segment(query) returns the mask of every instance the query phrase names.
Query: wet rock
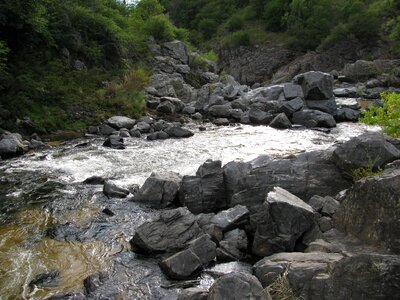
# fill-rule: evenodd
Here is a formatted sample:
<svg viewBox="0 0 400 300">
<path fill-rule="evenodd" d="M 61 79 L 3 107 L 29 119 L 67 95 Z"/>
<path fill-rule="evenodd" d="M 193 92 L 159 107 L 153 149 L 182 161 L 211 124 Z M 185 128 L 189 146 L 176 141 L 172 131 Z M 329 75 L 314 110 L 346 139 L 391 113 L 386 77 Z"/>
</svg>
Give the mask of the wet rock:
<svg viewBox="0 0 400 300">
<path fill-rule="evenodd" d="M 106 124 L 118 130 L 119 130 L 122 128 L 132 129 L 135 124 L 136 124 L 136 120 L 123 116 L 113 116 L 106 121 Z"/>
<path fill-rule="evenodd" d="M 84 279 L 83 283 L 85 290 L 86 294 L 89 295 L 93 293 L 94 292 L 106 282 L 109 278 L 107 274 L 103 272 L 99 272 L 91 275 Z"/>
<path fill-rule="evenodd" d="M 10 158 L 18 156 L 23 154 L 27 151 L 27 147 L 24 145 L 22 137 L 19 134 L 15 133 L 2 133 L 4 134 L 0 134 L 0 157 L 4 159 L 5 158 Z"/>
<path fill-rule="evenodd" d="M 213 122 L 214 125 L 221 126 L 228 126 L 230 123 L 228 119 L 226 118 L 217 118 L 219 119 L 215 119 Z"/>
<path fill-rule="evenodd" d="M 193 136 L 194 134 L 193 132 L 185 128 L 184 128 L 177 126 L 172 126 L 164 130 L 170 137 L 181 138 L 188 138 Z"/>
<path fill-rule="evenodd" d="M 122 150 L 126 148 L 126 147 L 124 144 L 124 139 L 117 135 L 110 135 L 105 141 L 103 144 L 104 147 L 108 147 L 110 148 Z"/>
<path fill-rule="evenodd" d="M 169 138 L 169 136 L 166 132 L 162 131 L 158 131 L 153 133 L 152 133 L 147 136 L 147 140 L 151 141 L 158 140 L 164 140 Z"/>
<path fill-rule="evenodd" d="M 197 223 L 194 215 L 185 208 L 178 208 L 161 212 L 160 217 L 153 221 L 144 223 L 136 229 L 135 233 L 130 242 L 134 249 L 142 250 L 148 253 L 157 253 L 170 252 L 174 250 L 182 250 L 188 243 L 188 242 L 196 238 L 201 234 L 201 230 Z"/>
<path fill-rule="evenodd" d="M 335 98 L 332 98 L 328 100 L 306 100 L 305 103 L 307 107 L 307 108 L 315 110 L 317 110 L 333 115 L 335 114 L 338 108 Z"/>
<path fill-rule="evenodd" d="M 241 109 L 242 111 L 246 111 L 248 108 L 250 104 L 250 101 L 248 99 L 244 98 L 238 98 L 240 99 L 233 100 L 231 103 L 232 108 L 235 109 Z"/>
<path fill-rule="evenodd" d="M 215 281 L 213 285 L 211 286 L 208 299 L 212 300 L 244 299 L 264 300 L 265 296 L 263 288 L 261 284 L 256 277 L 246 273 L 232 273 L 225 275 Z"/>
<path fill-rule="evenodd" d="M 266 287 L 271 284 L 281 275 L 287 273 L 287 278 L 291 287 L 296 295 L 300 295 L 303 289 L 307 286 L 314 276 L 320 273 L 326 273 L 344 257 L 340 254 L 326 253 L 303 253 L 295 252 L 293 253 L 280 253 L 264 258 L 256 263 L 253 268 L 254 274 L 260 281 L 263 287 Z"/>
<path fill-rule="evenodd" d="M 177 300 L 207 300 L 208 298 L 208 291 L 203 289 L 197 288 L 189 288 L 181 291 L 181 292 L 179 295 Z"/>
<path fill-rule="evenodd" d="M 135 196 L 134 201 L 142 202 L 150 205 L 154 207 L 163 208 L 171 205 L 176 199 L 182 178 L 179 174 L 172 172 L 171 172 L 161 174 L 157 173 L 152 173 L 150 177 L 148 178 Z"/>
<path fill-rule="evenodd" d="M 131 137 L 129 130 L 125 128 L 122 128 L 119 133 L 119 136 L 123 138 L 127 138 Z"/>
<path fill-rule="evenodd" d="M 301 85 L 304 95 L 305 99 L 310 100 L 316 100 L 331 99 L 333 96 L 333 76 L 329 74 L 320 72 L 311 71 L 303 74 L 297 75 L 293 80 L 294 83 Z"/>
<path fill-rule="evenodd" d="M 357 87 L 346 87 L 344 88 L 337 88 L 333 90 L 334 95 L 337 97 L 347 97 L 352 98 L 357 96 Z"/>
<path fill-rule="evenodd" d="M 351 234 L 364 241 L 373 245 L 382 246 L 396 253 L 400 253 L 400 209 L 399 205 L 400 185 L 400 169 L 386 169 L 381 175 L 366 178 L 356 182 L 352 188 L 348 190 L 345 198 L 335 216 L 337 228 L 347 233 Z"/>
<path fill-rule="evenodd" d="M 188 207 L 189 210 L 194 213 L 207 213 L 216 211 L 222 208 L 226 207 L 224 182 L 223 175 L 223 171 L 221 167 L 221 161 L 217 161 L 207 160 L 197 171 L 195 176 L 184 176 L 181 185 L 179 192 L 179 198 L 181 205 Z"/>
<path fill-rule="evenodd" d="M 352 170 L 359 168 L 373 167 L 375 169 L 382 167 L 386 164 L 400 158 L 400 152 L 394 145 L 387 141 L 384 135 L 377 133 L 369 133 L 356 137 L 355 137 L 336 148 L 334 152 L 334 159 L 336 163 L 341 169 L 350 174 Z"/>
<path fill-rule="evenodd" d="M 106 179 L 100 176 L 92 176 L 88 178 L 83 181 L 83 184 L 96 185 L 104 184 L 105 180 Z"/>
<path fill-rule="evenodd" d="M 248 243 L 247 236 L 244 230 L 236 229 L 225 233 L 223 240 L 219 244 L 219 248 L 217 248 L 217 257 L 219 261 L 235 261 L 240 260 L 245 257 L 243 251 L 247 250 Z"/>
<path fill-rule="evenodd" d="M 223 105 L 215 105 L 209 108 L 209 111 L 208 111 L 211 116 L 219 118 L 226 118 L 230 117 L 230 111 L 232 108 L 230 104 L 227 104 Z"/>
<path fill-rule="evenodd" d="M 272 114 L 268 113 L 256 108 L 251 108 L 249 111 L 249 118 L 251 123 L 257 124 L 261 124 L 268 125 L 273 119 L 274 118 Z"/>
<path fill-rule="evenodd" d="M 172 97 L 163 97 L 160 99 L 161 103 L 157 106 L 157 111 L 168 114 L 173 114 L 181 112 L 185 105 L 180 99 Z"/>
<path fill-rule="evenodd" d="M 196 120 L 201 120 L 202 118 L 202 114 L 198 112 L 196 112 L 196 113 L 192 115 L 192 118 Z"/>
<path fill-rule="evenodd" d="M 114 128 L 108 125 L 104 124 L 100 126 L 100 132 L 102 135 L 106 135 L 106 136 L 114 134 L 117 132 Z"/>
<path fill-rule="evenodd" d="M 165 259 L 160 263 L 160 267 L 167 276 L 173 279 L 178 279 L 180 280 L 190 278 L 204 267 L 208 265 L 214 259 L 216 254 L 215 251 L 216 245 L 210 239 L 207 235 L 204 235 L 188 243 L 188 248 L 169 257 Z"/>
<path fill-rule="evenodd" d="M 235 207 L 220 212 L 211 218 L 210 222 L 220 228 L 225 232 L 238 227 L 248 222 L 249 210 L 244 206 L 240 205 L 236 205 Z"/>
<path fill-rule="evenodd" d="M 202 126 L 200 126 L 199 129 L 199 131 L 205 131 L 208 129 L 206 127 Z"/>
<path fill-rule="evenodd" d="M 335 265 L 335 267 L 328 273 L 332 275 L 317 276 L 312 279 L 308 287 L 302 294 L 308 299 L 324 299 L 328 300 L 345 299 L 398 299 L 399 292 L 400 272 L 400 260 L 399 256 L 390 255 L 373 254 L 358 254 L 343 259 Z"/>
<path fill-rule="evenodd" d="M 329 128 L 336 127 L 336 122 L 332 115 L 325 113 L 321 111 L 308 109 L 304 109 L 304 110 L 296 112 L 293 114 L 292 121 L 294 124 L 297 124 L 305 126 L 309 128 L 316 127 L 324 127 Z"/>
<path fill-rule="evenodd" d="M 70 293 L 68 294 L 62 294 L 54 295 L 48 298 L 48 300 L 85 300 L 87 299 L 86 296 L 81 293 Z"/>
<path fill-rule="evenodd" d="M 334 113 L 334 117 L 337 122 L 357 122 L 359 118 L 360 114 L 360 112 L 361 111 L 349 108 L 344 107 L 346 108 L 340 108 Z"/>
<path fill-rule="evenodd" d="M 236 120 L 240 120 L 242 118 L 243 112 L 241 109 L 230 109 L 229 111 L 230 117 Z"/>
<path fill-rule="evenodd" d="M 253 272 L 252 267 L 253 266 L 249 264 L 244 262 L 234 261 L 233 262 L 221 263 L 217 264 L 211 268 L 205 269 L 205 272 L 215 278 L 218 278 L 225 275 L 232 273 L 247 273 L 251 275 Z"/>
<path fill-rule="evenodd" d="M 252 248 L 252 252 L 259 256 L 266 256 L 277 252 L 288 251 L 293 251 L 297 241 L 306 231 L 310 229 L 315 222 L 315 213 L 312 207 L 294 195 L 281 188 L 276 187 L 272 192 L 268 193 L 263 209 L 261 210 L 252 217 L 252 222 L 256 223 L 256 231 Z"/>
<path fill-rule="evenodd" d="M 285 101 L 282 106 L 278 109 L 278 112 L 282 112 L 286 114 L 287 117 L 291 117 L 293 114 L 294 113 L 302 109 L 304 105 L 304 101 L 302 98 L 298 97 L 289 101 Z"/>
<path fill-rule="evenodd" d="M 53 270 L 44 273 L 38 274 L 29 284 L 30 288 L 36 287 L 40 289 L 52 287 L 54 287 L 58 285 L 59 270 Z"/>
<path fill-rule="evenodd" d="M 88 133 L 91 134 L 98 134 L 99 132 L 99 127 L 97 126 L 89 126 L 88 129 Z"/>
<path fill-rule="evenodd" d="M 288 118 L 285 113 L 281 113 L 275 117 L 268 126 L 278 129 L 286 129 L 290 128 L 292 124 Z"/>
<path fill-rule="evenodd" d="M 103 188 L 103 192 L 107 197 L 112 198 L 126 198 L 129 194 L 129 190 L 119 187 L 109 181 L 105 181 Z"/>
<path fill-rule="evenodd" d="M 114 212 L 113 212 L 108 208 L 106 208 L 101 211 L 108 216 L 114 216 L 115 215 Z"/>
<path fill-rule="evenodd" d="M 132 129 L 130 132 L 131 137 L 140 138 L 141 136 L 141 132 L 137 129 Z"/>
<path fill-rule="evenodd" d="M 138 131 L 142 134 L 145 133 L 149 133 L 151 130 L 152 129 L 149 123 L 148 122 L 140 121 L 134 126 L 133 130 L 137 130 Z M 135 136 L 132 133 L 130 134 L 133 136 Z"/>
<path fill-rule="evenodd" d="M 35 140 L 36 139 L 31 139 L 31 141 L 29 143 L 29 149 L 37 150 L 38 149 L 47 149 L 51 147 L 47 144 L 41 141 Z"/>
</svg>

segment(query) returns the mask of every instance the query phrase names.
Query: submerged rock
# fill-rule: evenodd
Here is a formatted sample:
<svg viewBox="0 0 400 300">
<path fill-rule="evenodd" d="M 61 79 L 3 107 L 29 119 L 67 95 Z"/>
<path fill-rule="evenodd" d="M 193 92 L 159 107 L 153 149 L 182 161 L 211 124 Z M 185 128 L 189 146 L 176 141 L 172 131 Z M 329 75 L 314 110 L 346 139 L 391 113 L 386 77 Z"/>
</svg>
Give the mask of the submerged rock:
<svg viewBox="0 0 400 300">
<path fill-rule="evenodd" d="M 126 198 L 129 194 L 130 193 L 127 189 L 119 187 L 109 181 L 105 181 L 103 188 L 103 193 L 108 197 L 122 198 Z"/>
<path fill-rule="evenodd" d="M 126 147 L 124 144 L 124 139 L 118 135 L 110 135 L 103 144 L 104 147 L 108 147 L 110 148 L 122 150 L 126 148 Z"/>
</svg>

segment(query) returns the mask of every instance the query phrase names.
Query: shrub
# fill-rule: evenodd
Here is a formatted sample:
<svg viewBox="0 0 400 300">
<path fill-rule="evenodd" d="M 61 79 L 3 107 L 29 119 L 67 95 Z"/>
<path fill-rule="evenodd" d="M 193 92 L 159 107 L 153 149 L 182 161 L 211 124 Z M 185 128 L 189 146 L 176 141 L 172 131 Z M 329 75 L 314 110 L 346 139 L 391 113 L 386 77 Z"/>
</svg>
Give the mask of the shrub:
<svg viewBox="0 0 400 300">
<path fill-rule="evenodd" d="M 211 19 L 203 19 L 199 22 L 198 26 L 198 30 L 200 31 L 204 38 L 209 38 L 216 32 L 218 25 L 218 24 L 215 20 Z"/>
<path fill-rule="evenodd" d="M 351 175 L 354 182 L 355 182 L 363 178 L 377 175 L 381 174 L 383 171 L 380 167 L 376 169 L 375 167 L 374 169 L 374 164 L 371 160 L 371 162 L 369 162 L 367 167 L 353 169 L 351 172 Z"/>
<path fill-rule="evenodd" d="M 381 125 L 385 133 L 394 137 L 400 137 L 400 94 L 391 93 L 389 94 L 381 94 L 382 106 L 373 106 L 368 109 L 364 114 L 360 121 L 370 125 Z"/>
<path fill-rule="evenodd" d="M 203 57 L 208 60 L 215 63 L 218 61 L 218 55 L 212 50 L 211 50 L 207 52 L 202 54 Z"/>
<path fill-rule="evenodd" d="M 243 27 L 244 23 L 243 19 L 239 16 L 238 15 L 234 15 L 229 19 L 228 20 L 226 24 L 228 30 L 230 31 L 234 31 L 241 30 Z"/>
<path fill-rule="evenodd" d="M 174 27 L 168 18 L 164 15 L 158 15 L 152 17 L 145 23 L 144 28 L 146 34 L 154 37 L 157 41 L 162 42 L 170 41 L 174 39 L 175 37 Z"/>
<path fill-rule="evenodd" d="M 250 36 L 248 32 L 244 30 L 240 31 L 238 31 L 233 33 L 226 38 L 225 41 L 225 45 L 233 48 L 241 46 L 249 46 L 251 45 Z"/>
</svg>

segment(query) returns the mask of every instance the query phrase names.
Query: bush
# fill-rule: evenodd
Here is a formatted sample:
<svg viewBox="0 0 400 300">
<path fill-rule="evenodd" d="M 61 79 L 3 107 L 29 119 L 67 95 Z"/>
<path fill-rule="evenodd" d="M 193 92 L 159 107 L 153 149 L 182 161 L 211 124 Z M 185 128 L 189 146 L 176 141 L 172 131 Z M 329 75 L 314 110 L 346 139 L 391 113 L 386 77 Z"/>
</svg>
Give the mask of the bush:
<svg viewBox="0 0 400 300">
<path fill-rule="evenodd" d="M 208 60 L 212 62 L 217 63 L 218 59 L 218 55 L 212 50 L 211 50 L 207 52 L 202 54 L 203 57 Z"/>
<path fill-rule="evenodd" d="M 226 24 L 228 30 L 230 31 L 234 31 L 241 30 L 243 27 L 244 23 L 243 19 L 239 16 L 238 15 L 234 15 L 229 19 L 228 20 Z"/>
<path fill-rule="evenodd" d="M 146 23 L 145 22 L 144 29 L 146 34 L 152 36 L 159 42 L 165 42 L 173 40 L 175 37 L 174 27 L 168 18 L 164 15 L 159 15 L 151 17 Z"/>
<path fill-rule="evenodd" d="M 227 47 L 231 47 L 233 48 L 241 46 L 249 46 L 251 45 L 250 36 L 248 32 L 244 30 L 240 31 L 238 31 L 233 33 L 226 38 L 225 40 L 225 44 Z"/>
<path fill-rule="evenodd" d="M 211 19 L 203 19 L 199 22 L 198 27 L 198 29 L 204 38 L 211 38 L 211 37 L 216 31 L 217 30 L 218 24 L 215 20 Z"/>
<path fill-rule="evenodd" d="M 364 114 L 360 121 L 370 125 L 381 125 L 385 133 L 394 137 L 400 137 L 400 94 L 390 93 L 392 94 L 381 94 L 382 101 L 383 105 L 381 107 L 375 106 L 370 107 Z"/>
</svg>

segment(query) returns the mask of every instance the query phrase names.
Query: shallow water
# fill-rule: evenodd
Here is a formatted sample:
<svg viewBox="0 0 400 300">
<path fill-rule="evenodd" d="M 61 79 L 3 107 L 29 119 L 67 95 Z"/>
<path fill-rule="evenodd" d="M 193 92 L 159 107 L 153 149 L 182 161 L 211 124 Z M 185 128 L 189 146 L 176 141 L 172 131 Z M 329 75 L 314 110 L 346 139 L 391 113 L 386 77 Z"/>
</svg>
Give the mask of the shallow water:
<svg viewBox="0 0 400 300">
<path fill-rule="evenodd" d="M 127 187 L 133 184 L 141 184 L 153 172 L 174 171 L 184 175 L 194 174 L 198 167 L 207 159 L 220 159 L 224 164 L 233 160 L 248 161 L 262 154 L 278 157 L 306 151 L 324 149 L 369 130 L 375 131 L 380 130 L 359 124 L 341 123 L 328 134 L 313 130 L 286 130 L 280 131 L 264 126 L 217 127 L 209 126 L 205 132 L 197 132 L 193 138 L 149 142 L 143 139 L 126 139 L 127 150 L 114 150 L 102 147 L 103 138 L 78 139 L 49 150 L 32 153 L 20 158 L 2 162 L 0 171 L 0 299 L 41 299 L 58 293 L 81 292 L 83 279 L 92 273 L 113 268 L 115 276 L 115 292 L 139 299 L 161 299 L 167 295 L 155 290 L 154 286 L 166 280 L 159 271 L 155 261 L 139 261 L 129 250 L 128 242 L 137 226 L 153 217 L 157 212 L 126 200 L 108 199 L 101 194 L 101 186 L 85 186 L 79 183 L 88 177 L 95 175 L 110 178 L 118 184 Z M 58 269 L 59 275 L 54 286 L 39 288 L 28 285 L 37 274 Z M 49 228 L 66 225 L 75 238 L 49 238 Z M 100 212 L 106 207 L 116 213 L 114 217 L 106 217 Z"/>
</svg>

